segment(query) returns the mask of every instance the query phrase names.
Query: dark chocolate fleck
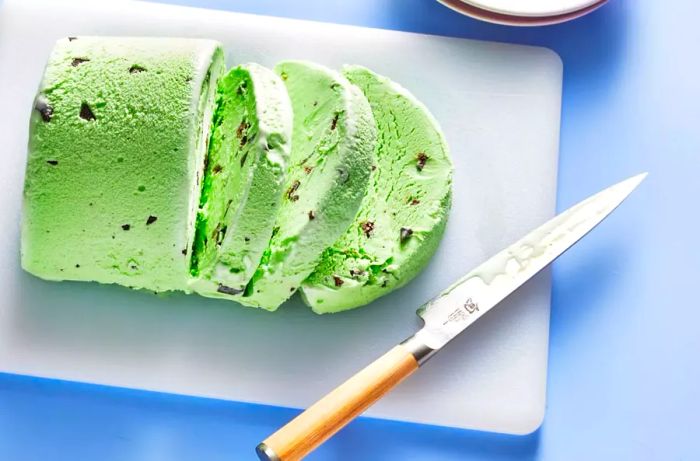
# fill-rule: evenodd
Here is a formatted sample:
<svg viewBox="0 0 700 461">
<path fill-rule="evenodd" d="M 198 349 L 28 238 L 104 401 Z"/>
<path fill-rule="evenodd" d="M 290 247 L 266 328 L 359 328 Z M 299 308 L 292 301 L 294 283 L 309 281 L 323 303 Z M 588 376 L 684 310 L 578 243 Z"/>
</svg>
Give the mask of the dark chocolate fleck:
<svg viewBox="0 0 700 461">
<path fill-rule="evenodd" d="M 79 114 L 81 118 L 88 121 L 92 121 L 96 120 L 96 118 L 90 107 L 87 103 L 83 102 L 80 109 L 80 114 Z"/>
<path fill-rule="evenodd" d="M 370 221 L 365 221 L 361 223 L 361 228 L 367 238 L 371 237 L 372 234 L 374 230 L 374 222 Z"/>
<path fill-rule="evenodd" d="M 350 175 L 348 170 L 344 168 L 337 168 L 337 171 L 340 178 L 341 184 L 346 184 L 349 179 L 349 175 Z"/>
<path fill-rule="evenodd" d="M 247 122 L 244 119 L 239 125 L 236 131 L 236 135 L 238 139 L 241 139 L 244 135 L 245 131 L 247 130 L 249 126 Z"/>
<path fill-rule="evenodd" d="M 90 61 L 90 59 L 85 58 L 81 58 L 77 57 L 79 58 L 74 58 L 71 63 L 71 66 L 73 67 L 77 67 L 81 64 Z"/>
<path fill-rule="evenodd" d="M 422 171 L 424 168 L 429 157 L 423 152 L 419 152 L 416 157 L 417 161 L 416 166 L 418 170 L 418 171 Z"/>
<path fill-rule="evenodd" d="M 304 171 L 306 174 L 310 174 L 313 170 L 313 167 L 308 166 L 304 166 Z"/>
<path fill-rule="evenodd" d="M 129 69 L 129 73 L 133 74 L 143 72 L 147 70 L 143 67 L 137 64 L 133 64 Z"/>
<path fill-rule="evenodd" d="M 362 275 L 363 275 L 364 271 L 359 269 L 350 269 L 350 271 L 349 272 L 351 277 L 356 277 Z"/>
<path fill-rule="evenodd" d="M 287 191 L 286 195 L 288 199 L 292 201 L 296 201 L 299 199 L 299 195 L 295 194 L 300 185 L 300 181 L 299 180 L 295 180 L 292 184 Z"/>
<path fill-rule="evenodd" d="M 335 130 L 337 126 L 337 123 L 339 118 L 339 114 L 337 112 L 332 120 L 331 126 L 331 130 Z"/>
<path fill-rule="evenodd" d="M 251 241 L 250 240 L 250 238 L 248 237 L 244 237 L 244 241 L 247 242 Z"/>
<path fill-rule="evenodd" d="M 383 288 L 387 287 L 388 283 L 388 280 L 385 279 L 382 284 L 381 287 Z"/>
<path fill-rule="evenodd" d="M 313 107 L 316 107 L 318 105 L 318 101 L 314 101 L 313 103 Z"/>
<path fill-rule="evenodd" d="M 344 283 L 344 282 L 341 278 L 337 276 L 333 276 L 334 283 L 336 287 L 339 287 L 343 285 Z"/>
<path fill-rule="evenodd" d="M 308 216 L 309 220 L 314 220 L 315 218 L 315 214 L 313 210 L 311 210 L 308 212 Z"/>
<path fill-rule="evenodd" d="M 129 229 L 131 228 L 130 224 L 125 224 L 120 227 L 125 231 L 131 230 Z"/>
<path fill-rule="evenodd" d="M 242 167 L 244 166 L 247 159 L 248 153 L 249 152 L 245 152 L 243 156 L 241 158 L 240 162 L 240 166 Z"/>
<path fill-rule="evenodd" d="M 48 160 L 45 162 L 53 166 L 54 166 L 58 165 L 58 161 L 56 160 Z"/>
<path fill-rule="evenodd" d="M 402 227 L 400 230 L 400 241 L 401 243 L 405 243 L 413 234 L 413 230 L 409 228 Z"/>
<path fill-rule="evenodd" d="M 66 38 L 70 41 L 68 42 L 71 42 L 77 40 L 77 37 L 73 36 L 70 36 Z"/>
<path fill-rule="evenodd" d="M 149 216 L 146 221 L 146 225 L 149 225 L 153 223 L 158 219 L 156 216 L 150 215 Z"/>
<path fill-rule="evenodd" d="M 75 266 L 76 268 L 80 268 L 80 264 L 76 264 Z"/>
<path fill-rule="evenodd" d="M 181 251 L 181 252 L 183 255 L 187 255 L 187 248 L 186 248 Z"/>
<path fill-rule="evenodd" d="M 290 292 L 294 292 L 295 290 L 295 288 L 294 287 L 290 287 Z"/>
<path fill-rule="evenodd" d="M 419 200 L 415 198 L 411 198 L 409 203 L 411 204 L 409 205 L 416 205 L 420 204 L 420 200 Z"/>
<path fill-rule="evenodd" d="M 375 171 L 377 168 L 377 166 L 376 165 L 372 165 L 371 167 L 371 171 Z"/>
<path fill-rule="evenodd" d="M 242 147 L 246 145 L 248 141 L 248 139 L 247 135 L 245 135 L 241 138 L 240 142 L 240 146 Z"/>
<path fill-rule="evenodd" d="M 336 82 L 337 83 L 332 83 L 330 86 L 330 88 L 335 90 L 336 89 L 340 88 L 341 86 L 340 84 Z"/>
<path fill-rule="evenodd" d="M 234 288 L 221 284 L 219 284 L 217 290 L 218 292 L 230 295 L 237 295 L 243 293 L 243 290 Z"/>
<path fill-rule="evenodd" d="M 46 100 L 42 98 L 38 98 L 35 103 L 35 108 L 40 114 L 44 122 L 49 122 L 53 115 L 53 107 L 48 104 Z"/>
<path fill-rule="evenodd" d="M 213 167 L 212 172 L 215 174 L 217 174 L 221 172 L 223 168 L 220 164 L 217 164 Z"/>
</svg>

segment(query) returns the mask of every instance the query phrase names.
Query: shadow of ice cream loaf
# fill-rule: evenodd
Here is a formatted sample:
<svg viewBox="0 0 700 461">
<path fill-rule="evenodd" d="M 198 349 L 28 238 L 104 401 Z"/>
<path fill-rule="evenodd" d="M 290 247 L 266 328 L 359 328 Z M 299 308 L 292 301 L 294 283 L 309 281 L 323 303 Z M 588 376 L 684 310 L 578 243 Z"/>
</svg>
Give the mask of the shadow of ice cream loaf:
<svg viewBox="0 0 700 461">
<path fill-rule="evenodd" d="M 376 140 L 376 128 L 369 104 L 361 91 L 340 74 L 322 66 L 298 61 L 287 61 L 276 65 L 276 71 L 284 81 L 292 103 L 294 118 L 291 156 L 282 200 L 269 244 L 252 279 L 247 286 L 244 295 L 237 299 L 244 304 L 274 310 L 293 294 L 318 263 L 322 254 L 349 226 L 358 210 L 367 188 Z"/>
<path fill-rule="evenodd" d="M 231 70 L 218 84 L 215 110 L 209 147 L 209 153 L 200 202 L 192 263 L 193 280 L 191 287 L 200 294 L 213 297 L 225 297 L 241 293 L 252 276 L 270 240 L 277 210 L 281 202 L 286 169 L 291 147 L 292 129 L 292 109 L 284 83 L 273 71 L 255 64 L 247 64 Z"/>
<path fill-rule="evenodd" d="M 370 103 L 379 131 L 376 153 L 376 168 L 373 172 L 369 188 L 355 220 L 343 236 L 326 251 L 320 264 L 302 286 L 301 293 L 306 303 L 317 313 L 332 313 L 361 306 L 404 285 L 421 271 L 435 251 L 442 236 L 451 202 L 451 186 L 452 166 L 446 142 L 437 123 L 425 107 L 405 89 L 388 79 L 360 66 L 346 66 L 343 73 L 354 84 L 361 88 Z"/>
<path fill-rule="evenodd" d="M 96 281 L 158 291 L 186 289 L 189 275 L 189 252 L 195 229 L 195 221 L 216 82 L 223 69 L 223 55 L 218 43 L 208 40 L 157 38 L 73 37 L 58 41 L 48 61 L 31 116 L 22 223 L 22 267 L 43 279 Z"/>
</svg>

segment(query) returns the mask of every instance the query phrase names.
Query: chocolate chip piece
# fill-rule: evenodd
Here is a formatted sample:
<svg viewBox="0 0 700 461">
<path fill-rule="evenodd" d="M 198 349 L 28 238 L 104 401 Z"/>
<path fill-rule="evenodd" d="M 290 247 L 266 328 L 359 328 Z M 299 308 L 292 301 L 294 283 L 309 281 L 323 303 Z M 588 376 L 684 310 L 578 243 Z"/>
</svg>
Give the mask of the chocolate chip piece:
<svg viewBox="0 0 700 461">
<path fill-rule="evenodd" d="M 187 248 L 186 248 L 181 251 L 181 252 L 183 255 L 187 255 Z"/>
<path fill-rule="evenodd" d="M 371 171 L 375 171 L 377 168 L 377 166 L 376 165 L 372 165 L 371 167 Z"/>
<path fill-rule="evenodd" d="M 419 200 L 415 198 L 411 198 L 409 202 L 411 206 L 412 205 L 416 205 L 420 204 L 420 200 Z"/>
<path fill-rule="evenodd" d="M 47 160 L 46 163 L 50 165 L 54 166 L 58 165 L 58 161 L 56 160 Z"/>
<path fill-rule="evenodd" d="M 388 284 L 388 280 L 384 279 L 384 280 L 381 286 L 382 288 L 386 288 Z"/>
<path fill-rule="evenodd" d="M 85 58 L 81 58 L 77 57 L 79 58 L 74 58 L 71 63 L 71 66 L 73 67 L 77 67 L 81 64 L 90 61 L 90 59 Z"/>
<path fill-rule="evenodd" d="M 241 138 L 240 143 L 240 147 L 242 147 L 246 145 L 248 141 L 248 139 L 247 135 L 245 135 Z"/>
<path fill-rule="evenodd" d="M 423 152 L 421 152 L 417 154 L 416 159 L 417 161 L 416 166 L 418 170 L 418 171 L 422 171 L 424 168 L 429 157 Z"/>
<path fill-rule="evenodd" d="M 36 99 L 35 105 L 35 109 L 40 113 L 41 117 L 44 122 L 50 122 L 53 115 L 53 109 L 44 98 L 41 97 Z"/>
<path fill-rule="evenodd" d="M 96 120 L 96 118 L 90 107 L 87 103 L 83 102 L 80 109 L 80 114 L 79 114 L 81 118 L 88 121 L 92 121 Z"/>
<path fill-rule="evenodd" d="M 413 230 L 409 228 L 402 227 L 400 230 L 400 241 L 401 243 L 405 243 L 413 234 Z"/>
<path fill-rule="evenodd" d="M 129 229 L 131 228 L 130 224 L 125 224 L 120 227 L 125 231 L 131 230 Z"/>
<path fill-rule="evenodd" d="M 77 268 L 80 268 L 80 264 L 75 264 L 76 269 Z"/>
<path fill-rule="evenodd" d="M 250 240 L 250 238 L 248 237 L 244 237 L 244 241 L 247 242 L 251 241 Z"/>
<path fill-rule="evenodd" d="M 341 184 L 346 184 L 349 179 L 349 171 L 343 168 L 337 168 L 337 170 L 340 180 Z"/>
<path fill-rule="evenodd" d="M 351 277 L 355 277 L 360 276 L 364 274 L 364 271 L 359 269 L 350 269 L 350 271 L 349 272 Z"/>
<path fill-rule="evenodd" d="M 286 195 L 288 199 L 292 201 L 296 201 L 299 199 L 299 195 L 295 194 L 300 185 L 300 181 L 296 180 L 292 182 L 292 184 L 287 191 Z"/>
<path fill-rule="evenodd" d="M 213 174 L 217 174 L 221 172 L 223 168 L 220 164 L 216 164 L 213 168 L 212 170 Z"/>
<path fill-rule="evenodd" d="M 318 101 L 314 101 L 312 105 L 314 106 L 312 107 L 316 107 L 318 105 Z"/>
<path fill-rule="evenodd" d="M 69 41 L 70 42 L 77 40 L 77 37 L 71 36 L 67 37 L 67 38 Z"/>
<path fill-rule="evenodd" d="M 313 170 L 313 167 L 308 166 L 304 166 L 304 171 L 306 174 L 310 174 Z"/>
<path fill-rule="evenodd" d="M 365 221 L 361 223 L 361 228 L 367 238 L 371 237 L 375 227 L 374 222 L 370 221 Z"/>
<path fill-rule="evenodd" d="M 243 120 L 239 125 L 236 131 L 236 135 L 238 139 L 241 139 L 243 136 L 248 127 L 247 121 Z"/>
<path fill-rule="evenodd" d="M 309 220 L 314 220 L 315 218 L 315 214 L 313 210 L 311 210 L 308 212 L 308 216 Z"/>
<path fill-rule="evenodd" d="M 224 294 L 233 295 L 237 295 L 243 293 L 243 290 L 234 288 L 221 284 L 219 284 L 217 290 L 219 292 Z"/>
<path fill-rule="evenodd" d="M 335 130 L 337 126 L 337 123 L 339 118 L 339 114 L 337 112 L 332 120 L 331 126 L 331 130 Z"/>
<path fill-rule="evenodd" d="M 244 166 L 247 159 L 248 153 L 249 152 L 245 152 L 243 156 L 241 158 L 240 162 L 240 166 L 242 167 Z"/>
<path fill-rule="evenodd" d="M 145 72 L 146 70 L 145 68 L 137 64 L 133 64 L 129 69 L 129 73 L 133 74 L 138 73 Z"/>
<path fill-rule="evenodd" d="M 149 216 L 146 221 L 146 225 L 149 225 L 153 223 L 158 219 L 156 216 L 150 215 Z"/>
<path fill-rule="evenodd" d="M 334 284 L 337 287 L 341 287 L 344 283 L 344 282 L 341 278 L 337 276 L 333 276 Z"/>
</svg>

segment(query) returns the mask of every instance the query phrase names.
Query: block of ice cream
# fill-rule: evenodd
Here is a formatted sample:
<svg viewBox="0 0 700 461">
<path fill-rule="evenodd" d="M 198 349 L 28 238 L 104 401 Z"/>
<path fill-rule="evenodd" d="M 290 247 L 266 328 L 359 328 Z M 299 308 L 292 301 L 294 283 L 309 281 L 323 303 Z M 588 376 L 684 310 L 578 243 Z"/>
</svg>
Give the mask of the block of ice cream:
<svg viewBox="0 0 700 461">
<path fill-rule="evenodd" d="M 325 253 L 322 260 L 311 276 L 304 283 L 301 290 L 304 300 L 316 313 L 332 313 L 361 306 L 404 285 L 421 271 L 435 251 L 442 236 L 451 202 L 451 188 L 452 166 L 446 142 L 437 123 L 425 106 L 399 85 L 362 67 L 350 65 L 344 69 L 345 76 L 354 84 L 361 88 L 370 103 L 379 131 L 376 153 L 376 168 L 373 172 L 368 192 L 352 225 Z"/>
<path fill-rule="evenodd" d="M 158 291 L 186 289 L 209 127 L 217 80 L 224 68 L 222 51 L 218 43 L 210 40 L 159 38 L 73 37 L 58 41 L 50 57 L 39 89 L 30 123 L 28 158 L 26 170 L 22 224 L 22 267 L 43 279 L 96 281 Z"/>
<path fill-rule="evenodd" d="M 279 63 L 276 70 L 284 81 L 292 103 L 294 118 L 291 156 L 281 205 L 279 209 L 270 242 L 253 277 L 247 286 L 244 295 L 237 299 L 242 303 L 273 310 L 293 294 L 318 263 L 324 250 L 336 240 L 352 222 L 367 189 L 376 141 L 376 128 L 370 106 L 360 90 L 339 73 L 318 65 L 297 61 Z"/>
<path fill-rule="evenodd" d="M 218 83 L 217 103 L 213 119 L 208 158 L 200 202 L 192 263 L 193 280 L 190 287 L 204 296 L 225 297 L 241 293 L 252 276 L 270 240 L 277 211 L 282 200 L 285 174 L 291 146 L 292 128 L 292 109 L 284 83 L 273 71 L 255 64 L 247 64 L 233 69 Z"/>
</svg>

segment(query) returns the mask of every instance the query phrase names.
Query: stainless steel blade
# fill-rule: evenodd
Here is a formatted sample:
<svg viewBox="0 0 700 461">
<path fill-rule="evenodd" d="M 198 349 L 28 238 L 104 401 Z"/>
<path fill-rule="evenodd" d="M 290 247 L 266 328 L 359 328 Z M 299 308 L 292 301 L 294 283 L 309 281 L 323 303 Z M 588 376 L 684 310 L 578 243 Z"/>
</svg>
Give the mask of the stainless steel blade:
<svg viewBox="0 0 700 461">
<path fill-rule="evenodd" d="M 438 350 L 532 277 L 549 264 L 591 230 L 615 209 L 641 182 L 646 177 L 646 173 L 629 178 L 588 198 L 566 210 L 504 250 L 493 256 L 418 310 L 418 315 L 424 319 L 425 325 L 412 339 L 428 347 L 433 352 Z"/>
</svg>

